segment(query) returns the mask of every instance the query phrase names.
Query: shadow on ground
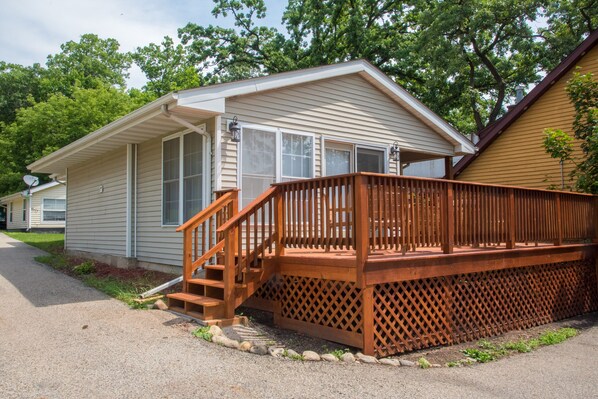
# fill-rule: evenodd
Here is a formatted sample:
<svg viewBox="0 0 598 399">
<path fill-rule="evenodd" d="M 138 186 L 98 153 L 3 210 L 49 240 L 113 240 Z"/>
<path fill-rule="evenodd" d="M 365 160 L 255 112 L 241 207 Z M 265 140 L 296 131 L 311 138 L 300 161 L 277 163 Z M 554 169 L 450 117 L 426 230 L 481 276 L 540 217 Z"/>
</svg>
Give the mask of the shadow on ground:
<svg viewBox="0 0 598 399">
<path fill-rule="evenodd" d="M 41 307 L 102 300 L 106 300 L 110 297 L 90 287 L 85 286 L 81 282 L 34 261 L 34 257 L 45 254 L 45 252 L 21 242 L 11 239 L 0 233 L 0 298 L 9 295 L 13 295 L 11 285 L 15 289 L 35 307 Z M 9 285 L 3 283 L 2 278 L 8 281 Z"/>
</svg>

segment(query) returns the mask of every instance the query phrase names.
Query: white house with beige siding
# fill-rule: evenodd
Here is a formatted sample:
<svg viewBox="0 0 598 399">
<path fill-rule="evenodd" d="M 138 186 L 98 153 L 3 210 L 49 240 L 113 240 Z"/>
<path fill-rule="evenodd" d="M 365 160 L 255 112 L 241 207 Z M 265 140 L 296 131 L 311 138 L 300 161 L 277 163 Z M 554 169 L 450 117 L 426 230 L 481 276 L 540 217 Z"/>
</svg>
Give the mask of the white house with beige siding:
<svg viewBox="0 0 598 399">
<path fill-rule="evenodd" d="M 66 205 L 66 186 L 62 183 L 55 181 L 20 192 L 16 193 L 0 198 L 0 204 L 6 208 L 6 227 L 8 231 L 48 231 L 59 232 L 64 231 L 65 227 Z"/>
<path fill-rule="evenodd" d="M 29 165 L 32 171 L 68 178 L 66 244 L 67 250 L 84 253 L 117 263 L 136 263 L 149 268 L 180 267 L 182 260 L 182 234 L 175 232 L 176 227 L 208 205 L 218 189 L 241 188 L 242 207 L 274 182 L 362 171 L 399 174 L 403 163 L 474 153 L 473 144 L 380 71 L 364 60 L 345 63 L 296 71 L 171 93 Z M 240 142 L 233 141 L 228 127 L 235 119 L 241 128 Z M 389 160 L 392 146 L 400 150 L 400 161 Z"/>
</svg>

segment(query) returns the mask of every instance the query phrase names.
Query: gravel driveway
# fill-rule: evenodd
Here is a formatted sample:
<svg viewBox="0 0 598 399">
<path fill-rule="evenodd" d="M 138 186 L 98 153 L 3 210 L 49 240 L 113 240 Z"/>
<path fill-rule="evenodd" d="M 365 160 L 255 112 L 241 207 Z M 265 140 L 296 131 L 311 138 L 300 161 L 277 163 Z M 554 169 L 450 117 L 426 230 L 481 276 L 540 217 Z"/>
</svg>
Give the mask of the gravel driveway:
<svg viewBox="0 0 598 399">
<path fill-rule="evenodd" d="M 127 306 L 83 285 L 78 281 L 33 262 L 40 251 L 0 234 L 0 398 L 320 398 L 392 398 L 396 397 L 421 398 L 503 397 L 508 398 L 598 398 L 598 326 L 594 326 L 579 336 L 557 346 L 543 348 L 534 352 L 471 368 L 426 370 L 380 366 L 295 362 L 253 355 L 227 349 L 193 338 L 178 324 L 181 320 L 167 312 L 129 310 Z"/>
</svg>

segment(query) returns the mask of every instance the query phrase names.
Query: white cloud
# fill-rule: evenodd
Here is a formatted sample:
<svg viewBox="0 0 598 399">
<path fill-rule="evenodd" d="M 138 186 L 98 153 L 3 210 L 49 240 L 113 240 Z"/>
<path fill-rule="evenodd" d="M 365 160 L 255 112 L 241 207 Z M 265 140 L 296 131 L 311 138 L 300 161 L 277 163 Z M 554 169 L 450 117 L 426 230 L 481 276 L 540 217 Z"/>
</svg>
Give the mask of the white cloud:
<svg viewBox="0 0 598 399">
<path fill-rule="evenodd" d="M 95 1 L 73 0 L 17 0 L 3 3 L 0 15 L 0 60 L 25 65 L 36 63 L 45 63 L 47 55 L 59 53 L 61 44 L 71 40 L 78 41 L 82 34 L 93 33 L 103 38 L 114 38 L 119 41 L 122 51 L 132 51 L 151 42 L 160 43 L 165 35 L 176 38 L 178 28 L 183 27 L 190 21 L 200 24 L 227 24 L 231 23 L 221 18 L 216 19 L 210 14 L 214 3 L 210 0 L 177 0 L 173 1 L 141 0 L 107 0 Z M 281 2 L 272 0 L 272 12 L 266 22 L 279 21 L 283 7 Z M 138 68 L 133 68 L 131 72 L 130 85 L 138 87 L 143 84 L 143 75 Z"/>
</svg>

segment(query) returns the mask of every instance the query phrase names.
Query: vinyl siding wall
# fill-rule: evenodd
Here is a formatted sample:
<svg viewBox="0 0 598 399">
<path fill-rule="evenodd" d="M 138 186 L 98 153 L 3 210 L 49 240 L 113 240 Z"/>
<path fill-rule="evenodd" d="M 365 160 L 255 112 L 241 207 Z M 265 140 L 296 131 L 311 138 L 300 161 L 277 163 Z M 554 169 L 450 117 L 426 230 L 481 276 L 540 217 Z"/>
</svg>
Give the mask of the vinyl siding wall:
<svg viewBox="0 0 598 399">
<path fill-rule="evenodd" d="M 241 124 L 254 124 L 315 134 L 315 176 L 321 176 L 321 136 L 332 140 L 357 142 L 365 144 L 378 145 L 388 148 L 397 140 L 401 149 L 444 155 L 453 155 L 453 146 L 395 102 L 358 75 L 347 76 L 258 94 L 226 99 L 226 114 L 222 119 L 223 142 L 222 147 L 222 174 L 223 188 L 237 187 L 237 145 L 231 142 L 226 123 L 236 115 Z M 396 164 L 392 161 L 389 165 L 389 173 L 396 174 Z"/>
<path fill-rule="evenodd" d="M 121 256 L 125 256 L 126 220 L 126 146 L 121 149 L 68 170 L 68 190 L 69 194 L 67 206 L 67 240 L 66 247 L 70 250 L 74 250 Z M 99 192 L 102 185 L 104 192 Z"/>
<path fill-rule="evenodd" d="M 473 181 L 494 184 L 504 184 L 543 189 L 551 186 L 556 187 L 561 186 L 559 161 L 550 157 L 545 151 L 543 144 L 545 128 L 556 128 L 572 134 L 572 125 L 574 118 L 574 109 L 565 90 L 567 82 L 571 77 L 576 68 L 572 70 L 558 81 L 504 132 L 458 176 L 459 180 Z M 582 73 L 593 72 L 595 80 L 598 76 L 598 45 L 577 63 Z M 569 174 L 573 168 L 573 163 L 566 163 L 564 168 L 565 184 L 570 186 L 574 183 L 569 180 Z M 577 145 L 577 156 L 582 152 Z"/>
<path fill-rule="evenodd" d="M 65 228 L 65 222 L 54 221 L 50 222 L 42 222 L 42 202 L 44 198 L 55 199 L 66 199 L 66 187 L 62 183 L 55 186 L 35 193 L 32 195 L 31 214 L 31 228 Z"/>
<path fill-rule="evenodd" d="M 7 203 L 6 217 L 7 225 L 7 230 L 16 230 L 27 229 L 28 225 L 27 218 L 24 222 L 22 216 L 24 198 L 20 197 L 12 200 Z M 10 221 L 10 210 L 11 202 L 13 209 L 13 218 L 11 223 Z"/>
</svg>

